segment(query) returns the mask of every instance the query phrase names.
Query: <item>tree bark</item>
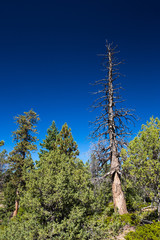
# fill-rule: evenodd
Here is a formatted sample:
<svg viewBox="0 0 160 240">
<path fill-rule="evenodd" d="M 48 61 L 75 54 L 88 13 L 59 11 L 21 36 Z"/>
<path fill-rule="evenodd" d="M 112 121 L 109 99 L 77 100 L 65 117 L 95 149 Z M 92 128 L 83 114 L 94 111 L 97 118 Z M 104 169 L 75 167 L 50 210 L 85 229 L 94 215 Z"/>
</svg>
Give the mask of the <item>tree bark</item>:
<svg viewBox="0 0 160 240">
<path fill-rule="evenodd" d="M 109 91 L 108 106 L 108 110 L 109 116 L 108 114 L 109 126 L 109 136 L 111 148 L 111 163 L 112 183 L 112 191 L 114 206 L 115 212 L 118 209 L 119 214 L 122 215 L 128 213 L 126 205 L 126 203 L 123 191 L 122 190 L 120 178 L 119 172 L 120 174 L 120 164 L 118 156 L 117 142 L 116 139 L 115 128 L 114 113 L 113 108 L 114 104 L 113 97 L 113 80 L 112 73 L 113 69 L 112 56 L 110 49 L 108 49 L 109 67 L 109 82 L 108 87 Z"/>
<path fill-rule="evenodd" d="M 114 205 L 115 212 L 116 211 L 118 210 L 118 213 L 121 215 L 128 213 L 126 205 L 126 202 L 124 194 L 122 190 L 120 175 L 120 165 L 118 157 L 116 155 L 116 147 L 114 147 L 114 142 L 113 145 L 113 152 L 114 154 L 112 156 L 111 165 L 112 183 L 112 193 Z"/>
<path fill-rule="evenodd" d="M 19 200 L 16 199 L 15 202 L 15 209 L 13 213 L 13 216 L 11 217 L 13 217 L 17 216 L 19 205 Z M 19 195 L 17 190 L 16 194 L 18 199 L 18 195 Z"/>
<path fill-rule="evenodd" d="M 129 120 L 132 115 L 130 110 L 126 110 L 123 108 L 116 108 L 117 104 L 121 102 L 121 98 L 119 95 L 119 89 L 121 88 L 115 85 L 114 82 L 120 75 L 118 67 L 121 63 L 114 57 L 116 47 L 112 49 L 112 44 L 108 44 L 106 41 L 106 46 L 107 50 L 105 54 L 103 54 L 104 58 L 104 66 L 107 73 L 104 79 L 96 81 L 95 85 L 100 85 L 102 88 L 95 93 L 100 94 L 100 96 L 95 102 L 93 106 L 94 109 L 98 109 L 98 108 L 102 110 L 99 117 L 96 117 L 96 119 L 93 123 L 95 128 L 93 132 L 93 137 L 98 137 L 100 141 L 107 140 L 107 148 L 103 148 L 104 157 L 97 156 L 99 168 L 104 170 L 105 172 L 103 177 L 106 177 L 107 175 L 111 175 L 112 181 L 112 192 L 115 211 L 118 209 L 119 214 L 126 214 L 127 212 L 126 201 L 122 190 L 120 174 L 121 174 L 121 168 L 119 158 L 120 152 L 122 147 L 125 146 L 126 140 L 125 138 L 127 134 L 129 134 L 127 126 L 125 126 L 125 122 Z M 110 171 L 108 174 L 108 166 L 106 169 L 109 160 L 110 167 Z M 102 154 L 102 149 L 100 149 L 100 150 Z"/>
<path fill-rule="evenodd" d="M 123 191 L 122 190 L 120 178 L 119 174 L 116 172 L 115 172 L 112 177 L 112 191 L 114 206 L 115 211 L 119 210 L 118 211 L 120 215 L 122 215 L 128 213 L 126 205 L 126 203 Z"/>
<path fill-rule="evenodd" d="M 17 216 L 19 205 L 19 203 L 17 199 L 15 202 L 15 209 L 13 213 L 13 217 Z"/>
</svg>

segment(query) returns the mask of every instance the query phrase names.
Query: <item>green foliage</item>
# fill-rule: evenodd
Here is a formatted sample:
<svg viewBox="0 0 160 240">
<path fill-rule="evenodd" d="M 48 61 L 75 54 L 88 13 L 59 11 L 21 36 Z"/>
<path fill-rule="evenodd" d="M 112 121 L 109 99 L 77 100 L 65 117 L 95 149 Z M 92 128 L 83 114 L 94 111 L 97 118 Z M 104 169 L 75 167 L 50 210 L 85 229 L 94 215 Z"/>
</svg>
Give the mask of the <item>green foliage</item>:
<svg viewBox="0 0 160 240">
<path fill-rule="evenodd" d="M 0 146 L 3 146 L 4 145 L 4 141 L 2 139 L 0 142 Z"/>
<path fill-rule="evenodd" d="M 5 173 L 6 171 L 5 166 L 5 162 L 7 157 L 7 153 L 6 150 L 2 150 L 4 151 L 0 152 L 0 191 L 2 191 L 5 180 L 5 176 L 6 178 Z M 4 141 L 2 141 L 0 142 L 1 146 L 4 145 Z"/>
<path fill-rule="evenodd" d="M 46 137 L 40 145 L 43 148 L 39 151 L 41 151 L 40 156 L 45 153 L 54 149 L 55 147 L 56 136 L 60 133 L 59 132 L 56 126 L 55 121 L 53 121 L 51 126 L 47 129 L 47 133 Z"/>
<path fill-rule="evenodd" d="M 5 205 L 6 211 L 11 212 L 14 210 L 15 201 L 16 197 L 16 188 L 14 184 L 10 181 L 10 182 L 5 183 L 4 187 L 4 191 Z"/>
<path fill-rule="evenodd" d="M 49 219 L 53 219 L 56 221 L 61 221 L 65 216 L 66 218 L 74 205 L 83 206 L 87 207 L 89 202 L 91 189 L 90 185 L 89 176 L 88 170 L 86 169 L 81 161 L 70 158 L 64 154 L 61 154 L 59 150 L 51 151 L 46 158 L 41 157 L 41 167 L 30 176 L 30 180 L 27 185 L 28 190 L 25 196 L 24 202 L 23 204 L 25 208 L 33 209 L 33 211 L 39 211 L 40 216 L 42 210 L 42 217 L 45 222 Z"/>
<path fill-rule="evenodd" d="M 102 180 L 104 181 L 96 182 L 94 184 L 94 189 L 93 187 L 94 193 L 94 197 L 93 208 L 95 212 L 102 212 L 105 208 L 106 210 L 106 207 L 110 201 L 112 201 L 111 183 L 111 179 L 109 178 L 107 179 Z M 113 210 L 112 214 L 114 212 L 114 208 L 113 209 Z"/>
<path fill-rule="evenodd" d="M 38 231 L 40 231 L 40 225 L 35 216 L 34 213 L 32 214 L 23 215 L 23 218 L 18 216 L 15 218 L 11 219 L 8 225 L 9 226 L 3 226 L 3 228 L 1 228 L 0 237 L 1 240 L 5 240 L 3 239 L 10 240 L 16 240 L 14 239 L 22 240 L 22 239 L 31 240 L 44 239 L 44 240 L 47 238 L 38 238 Z"/>
<path fill-rule="evenodd" d="M 90 233 L 89 237 L 90 235 L 89 239 L 95 239 L 93 240 L 102 239 L 100 240 L 107 239 L 115 239 L 115 237 L 118 233 L 120 229 L 123 225 L 123 222 L 122 222 L 119 214 L 118 213 L 114 213 L 114 208 L 113 204 L 109 204 L 104 211 L 99 214 L 95 213 L 93 216 L 88 219 L 87 226 L 89 234 Z"/>
<path fill-rule="evenodd" d="M 57 135 L 56 140 L 56 146 L 60 151 L 63 155 L 64 152 L 67 156 L 72 157 L 77 157 L 79 154 L 78 146 L 76 142 L 74 141 L 71 131 L 70 127 L 69 129 L 67 123 L 65 123 L 62 127 L 62 128 L 59 134 Z"/>
<path fill-rule="evenodd" d="M 153 224 L 141 226 L 138 227 L 135 232 L 131 232 L 126 235 L 125 238 L 127 240 L 159 240 L 160 238 L 160 222 L 154 222 Z"/>
<path fill-rule="evenodd" d="M 6 176 L 4 185 L 5 207 L 0 209 L 0 216 L 2 220 L 0 223 L 0 240 L 44 240 L 48 239 L 63 240 L 97 240 L 114 239 L 119 232 L 125 225 L 134 226 L 138 226 L 146 221 L 154 221 L 157 217 L 157 211 L 137 211 L 148 204 L 142 201 L 144 197 L 151 199 L 157 197 L 156 186 L 158 187 L 155 176 L 148 175 L 148 169 L 155 174 L 160 174 L 154 171 L 153 166 L 158 170 L 159 152 L 157 138 L 159 126 L 159 121 L 152 119 L 143 129 L 136 139 L 130 143 L 128 151 L 122 150 L 123 168 L 123 183 L 127 199 L 127 204 L 132 213 L 121 215 L 114 213 L 114 207 L 112 202 L 111 187 L 111 178 L 99 182 L 93 180 L 98 177 L 102 180 L 101 173 L 97 168 L 96 162 L 92 161 L 92 172 L 89 165 L 84 165 L 82 161 L 77 158 L 79 153 L 77 145 L 73 138 L 71 131 L 65 122 L 59 134 L 54 121 L 48 130 L 46 138 L 41 145 L 43 149 L 41 150 L 40 159 L 33 169 L 33 162 L 31 156 L 30 151 L 36 149 L 34 133 L 36 133 L 35 125 L 39 119 L 36 114 L 30 112 L 18 117 L 19 128 L 14 134 L 17 145 L 11 153 L 9 158 L 10 162 L 9 169 L 5 172 Z M 157 240 L 157 234 L 159 230 L 159 224 L 155 222 L 151 225 L 138 227 L 135 233 L 131 233 L 126 236 L 126 239 L 149 239 Z M 15 205 L 17 187 L 19 192 L 19 197 L 20 207 L 17 216 L 10 219 Z M 144 155 L 140 152 L 142 147 Z M 148 149 L 151 145 L 152 151 Z M 140 169 L 137 170 L 137 163 Z M 147 135 L 142 133 L 147 131 Z M 35 120 L 32 122 L 32 116 Z M 28 120 L 27 116 L 31 116 Z M 149 141 L 147 147 L 145 145 Z M 135 171 L 139 171 L 140 175 Z M 146 187 L 144 184 L 146 180 Z M 145 238 L 142 238 L 143 234 Z"/>
<path fill-rule="evenodd" d="M 88 238 L 88 234 L 85 227 L 86 215 L 86 211 L 85 207 L 81 207 L 77 206 L 78 207 L 73 207 L 68 217 L 63 219 L 60 224 L 58 224 L 54 223 L 53 228 L 53 239 L 56 239 L 56 235 L 58 240 L 73 240 L 78 239 L 87 240 Z"/>
<path fill-rule="evenodd" d="M 112 201 L 112 182 L 110 177 L 106 178 L 104 178 L 102 177 L 106 171 L 108 171 L 107 166 L 108 168 L 110 167 L 109 164 L 106 164 L 105 166 L 105 170 L 103 168 L 103 170 L 99 167 L 99 163 L 97 159 L 98 156 L 93 152 L 91 155 L 90 163 L 89 163 L 91 175 L 92 175 L 92 180 L 94 187 L 94 200 L 95 198 L 94 204 L 94 208 L 95 212 L 101 212 L 105 209 L 108 204 L 108 202 Z"/>
<path fill-rule="evenodd" d="M 19 116 L 15 118 L 18 126 L 17 130 L 13 132 L 13 138 L 16 143 L 16 145 L 7 158 L 5 159 L 4 163 L 5 165 L 6 163 L 7 169 L 5 173 L 5 181 L 4 190 L 5 202 L 6 210 L 9 211 L 13 210 L 13 207 L 15 200 L 19 200 L 25 187 L 26 182 L 27 178 L 27 174 L 30 172 L 33 167 L 33 161 L 31 157 L 31 151 L 36 150 L 37 148 L 35 144 L 37 140 L 36 136 L 33 135 L 37 133 L 36 126 L 36 125 L 39 119 L 36 113 L 32 110 L 28 111 L 30 112 L 25 112 L 24 115 L 19 115 Z"/>
<path fill-rule="evenodd" d="M 31 159 L 30 152 L 37 149 L 35 142 L 37 141 L 37 137 L 33 135 L 37 133 L 36 126 L 36 125 L 39 119 L 37 114 L 32 110 L 28 111 L 30 112 L 24 112 L 24 115 L 21 115 L 15 118 L 18 125 L 18 129 L 17 130 L 13 132 L 13 138 L 16 143 L 16 145 L 9 155 L 7 163 L 9 164 L 9 167 L 12 172 L 12 182 L 17 186 L 22 184 L 24 180 L 23 177 L 23 171 L 28 168 L 32 166 L 33 166 L 33 161 L 31 161 Z"/>
<path fill-rule="evenodd" d="M 126 182 L 124 183 L 123 181 L 124 187 L 125 185 L 124 191 L 126 199 L 127 208 L 129 212 L 134 212 L 132 211 L 140 210 L 142 208 L 147 206 L 149 204 L 145 203 L 144 203 L 142 195 L 136 190 L 138 189 L 134 187 L 133 183 L 130 183 L 130 185 L 126 184 Z"/>
<path fill-rule="evenodd" d="M 147 121 L 147 125 L 142 125 L 142 130 L 134 140 L 130 142 L 126 153 L 123 149 L 122 155 L 123 163 L 122 167 L 126 182 L 126 188 L 134 189 L 133 193 L 135 192 L 145 200 L 147 201 L 150 200 L 158 202 L 158 197 L 160 189 L 159 181 L 160 177 L 160 156 L 159 158 L 160 150 L 160 121 L 158 118 L 154 119 L 153 116 L 148 123 Z"/>
<path fill-rule="evenodd" d="M 6 174 L 4 173 L 6 173 L 5 164 L 4 164 L 7 157 L 7 155 L 6 150 L 2 150 L 4 151 L 0 152 L 0 225 L 2 220 L 5 216 L 5 212 L 4 208 L 5 206 L 4 195 L 4 191 L 3 191 L 5 183 Z M 3 146 L 4 145 L 4 141 L 0 141 L 0 146 Z"/>
<path fill-rule="evenodd" d="M 120 217 L 122 222 L 126 225 L 126 224 L 132 226 L 136 226 L 140 223 L 141 219 L 139 215 L 135 213 L 131 213 L 129 214 L 130 213 L 122 215 Z"/>
<path fill-rule="evenodd" d="M 17 217 L 9 223 L 8 227 L 3 230 L 1 235 L 3 240 L 3 236 L 13 239 L 9 234 L 13 231 L 15 239 L 19 240 L 24 239 L 86 239 L 87 234 L 85 224 L 87 217 L 92 213 L 93 193 L 93 187 L 90 181 L 91 176 L 88 170 L 88 167 L 83 164 L 83 162 L 76 158 L 76 154 L 78 153 L 77 146 L 71 134 L 70 128 L 69 130 L 66 124 L 62 129 L 58 138 L 58 143 L 56 148 L 41 156 L 40 161 L 35 168 L 31 170 L 26 183 L 26 190 L 20 200 L 20 205 L 23 210 L 20 210 Z M 16 226 L 17 231 L 13 230 Z M 64 141 L 66 145 L 62 142 Z"/>
<path fill-rule="evenodd" d="M 16 145 L 9 155 L 7 162 L 12 173 L 12 182 L 18 187 L 19 183 L 20 185 L 24 182 L 23 175 L 23 171 L 29 167 L 33 166 L 33 161 L 31 161 L 30 152 L 37 149 L 35 142 L 37 141 L 37 137 L 33 135 L 37 133 L 36 127 L 35 129 L 37 123 L 39 119 L 36 113 L 32 110 L 28 111 L 30 112 L 24 112 L 24 115 L 21 115 L 15 118 L 18 125 L 18 129 L 17 130 L 13 132 L 13 138 L 16 143 Z"/>
<path fill-rule="evenodd" d="M 37 133 L 36 126 L 36 125 L 39 120 L 39 118 L 37 114 L 32 110 L 28 111 L 30 112 L 24 112 L 24 115 L 20 115 L 17 117 L 15 117 L 16 123 L 17 123 L 19 128 L 15 131 L 13 133 L 13 137 L 17 144 L 17 145 L 14 149 L 13 153 L 17 154 L 16 153 L 16 151 L 18 152 L 22 151 L 22 155 L 24 158 L 23 154 L 31 153 L 29 151 L 38 149 L 34 143 L 37 141 L 37 137 L 31 135 Z"/>
</svg>

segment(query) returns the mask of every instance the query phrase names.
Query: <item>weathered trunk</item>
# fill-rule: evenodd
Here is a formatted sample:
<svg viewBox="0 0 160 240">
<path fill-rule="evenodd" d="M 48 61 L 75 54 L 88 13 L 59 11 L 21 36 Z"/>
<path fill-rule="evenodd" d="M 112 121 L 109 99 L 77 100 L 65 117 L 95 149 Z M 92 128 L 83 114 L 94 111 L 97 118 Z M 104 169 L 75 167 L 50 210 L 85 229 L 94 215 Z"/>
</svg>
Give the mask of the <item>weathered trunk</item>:
<svg viewBox="0 0 160 240">
<path fill-rule="evenodd" d="M 128 213 L 126 205 L 126 203 L 123 191 L 122 190 L 120 178 L 119 174 L 116 172 L 115 172 L 112 177 L 112 189 L 113 199 L 115 211 L 119 210 L 118 211 L 120 215 L 122 215 Z"/>
<path fill-rule="evenodd" d="M 111 167 L 112 179 L 112 193 L 114 205 L 115 212 L 116 211 L 118 210 L 119 214 L 122 215 L 128 213 L 126 205 L 126 202 L 124 194 L 122 190 L 120 175 L 120 165 L 118 157 L 116 155 L 116 148 L 114 148 L 115 154 L 112 155 Z"/>
<path fill-rule="evenodd" d="M 18 194 L 19 196 L 18 190 L 16 193 L 17 197 L 16 201 L 15 199 L 15 209 L 12 216 L 13 217 L 17 216 L 19 205 L 19 200 L 17 200 L 18 198 Z"/>
<path fill-rule="evenodd" d="M 108 106 L 108 113 L 109 135 L 111 150 L 111 165 L 112 185 L 112 191 L 114 206 L 116 212 L 117 208 L 120 215 L 122 215 L 128 213 L 126 205 L 126 203 L 123 191 L 122 190 L 120 178 L 120 165 L 118 155 L 117 143 L 116 139 L 115 128 L 114 113 L 113 106 L 114 108 L 113 93 L 113 80 L 112 73 L 113 69 L 112 56 L 110 49 L 108 54 L 109 60 L 109 82 L 108 87 L 109 91 Z"/>
<path fill-rule="evenodd" d="M 13 213 L 13 217 L 17 216 L 19 205 L 19 203 L 17 199 L 15 202 L 15 209 Z"/>
</svg>

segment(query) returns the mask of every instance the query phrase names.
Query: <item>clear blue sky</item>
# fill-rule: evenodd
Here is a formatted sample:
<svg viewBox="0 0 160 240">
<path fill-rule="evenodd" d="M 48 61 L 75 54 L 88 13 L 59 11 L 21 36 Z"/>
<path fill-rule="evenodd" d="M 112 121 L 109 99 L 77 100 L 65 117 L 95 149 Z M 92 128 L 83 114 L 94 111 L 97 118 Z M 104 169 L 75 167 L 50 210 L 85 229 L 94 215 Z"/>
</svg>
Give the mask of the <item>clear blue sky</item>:
<svg viewBox="0 0 160 240">
<path fill-rule="evenodd" d="M 5 147 L 9 153 L 14 146 L 11 136 L 11 132 L 17 128 L 14 122 L 13 117 L 31 109 L 38 113 L 41 119 L 38 125 L 40 143 L 45 136 L 46 131 L 54 119 L 59 130 L 65 121 L 72 130 L 73 135 L 79 146 L 81 159 L 86 160 L 87 158 L 86 153 L 89 148 L 89 141 L 87 138 L 90 130 L 88 122 L 94 119 L 95 114 L 89 112 L 88 108 L 93 101 L 93 97 L 90 93 L 94 89 L 88 84 L 104 77 L 104 73 L 100 64 L 101 60 L 96 54 L 104 53 L 105 49 L 104 45 L 106 39 L 119 45 L 120 52 L 119 57 L 125 60 L 125 64 L 121 68 L 121 73 L 126 74 L 125 78 L 119 79 L 125 89 L 123 96 L 126 100 L 125 106 L 136 109 L 136 113 L 140 117 L 140 121 L 136 125 L 134 132 L 137 133 L 140 129 L 141 124 L 146 122 L 152 115 L 160 118 L 159 104 L 160 94 L 160 7 L 159 1 L 149 1 L 89 0 L 73 1 L 69 0 L 23 1 L 12 1 L 7 0 L 0 3 L 0 96 L 1 115 L 0 139 L 5 140 Z"/>
</svg>

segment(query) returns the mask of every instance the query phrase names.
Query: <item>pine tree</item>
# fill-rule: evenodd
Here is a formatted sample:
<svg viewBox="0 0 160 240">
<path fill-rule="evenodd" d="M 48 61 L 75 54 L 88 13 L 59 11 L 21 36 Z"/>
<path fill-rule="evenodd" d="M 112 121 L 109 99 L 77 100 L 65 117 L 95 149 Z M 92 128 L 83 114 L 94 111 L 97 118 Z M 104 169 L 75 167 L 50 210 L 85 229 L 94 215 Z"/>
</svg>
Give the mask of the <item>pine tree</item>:
<svg viewBox="0 0 160 240">
<path fill-rule="evenodd" d="M 4 165 L 4 160 L 5 156 L 4 158 L 6 151 L 5 150 L 1 152 L 0 153 L 0 192 L 2 189 L 4 179 L 3 175 Z M 0 146 L 3 146 L 4 145 L 4 141 L 0 141 Z"/>
<path fill-rule="evenodd" d="M 70 127 L 69 129 L 67 123 L 65 123 L 62 127 L 62 128 L 59 134 L 57 135 L 55 144 L 56 146 L 63 155 L 64 152 L 67 156 L 72 157 L 77 157 L 79 154 L 78 146 L 76 142 L 74 141 L 71 131 Z"/>
<path fill-rule="evenodd" d="M 138 134 L 129 144 L 126 153 L 124 150 L 122 155 L 123 159 L 123 173 L 126 179 L 126 181 L 129 186 L 132 185 L 143 198 L 143 199 L 150 198 L 150 200 L 156 204 L 158 208 L 159 218 L 160 220 L 160 161 L 160 120 L 152 117 L 146 125 L 142 125 L 141 131 Z"/>
<path fill-rule="evenodd" d="M 4 141 L 2 139 L 0 142 L 0 146 L 3 146 L 4 145 Z"/>
<path fill-rule="evenodd" d="M 116 46 L 115 48 L 110 44 L 106 41 L 106 53 L 102 55 L 104 58 L 104 68 L 107 73 L 104 79 L 97 81 L 94 83 L 102 88 L 95 93 L 100 95 L 93 105 L 93 109 L 97 109 L 99 115 L 93 123 L 94 128 L 92 133 L 92 137 L 99 139 L 100 145 L 100 155 L 104 157 L 98 159 L 100 168 L 105 169 L 105 173 L 103 177 L 110 175 L 112 180 L 112 192 L 115 209 L 118 209 L 119 214 L 123 214 L 127 213 L 126 203 L 123 191 L 121 185 L 121 172 L 119 156 L 120 156 L 120 151 L 122 147 L 125 143 L 125 136 L 129 133 L 127 128 L 125 124 L 130 118 L 131 113 L 129 110 L 122 108 L 118 109 L 118 104 L 121 100 L 118 93 L 120 88 L 116 86 L 115 82 L 120 75 L 117 68 L 122 63 L 118 61 L 115 56 L 116 52 Z M 110 166 L 110 172 L 107 172 L 108 166 L 108 162 Z"/>
<path fill-rule="evenodd" d="M 43 141 L 43 143 L 40 143 L 40 147 L 41 145 L 42 149 L 40 149 L 40 154 L 39 154 L 40 156 L 45 153 L 54 149 L 55 145 L 56 137 L 59 133 L 59 132 L 56 126 L 55 121 L 53 121 L 51 126 L 47 129 L 47 133 L 46 137 Z"/>
<path fill-rule="evenodd" d="M 25 173 L 27 169 L 33 166 L 33 162 L 31 158 L 31 151 L 38 149 L 35 143 L 37 141 L 37 137 L 33 135 L 37 133 L 36 126 L 36 125 L 39 119 L 38 115 L 32 110 L 28 111 L 30 112 L 24 112 L 24 115 L 20 115 L 17 117 L 15 117 L 16 122 L 18 126 L 17 130 L 13 132 L 13 138 L 16 143 L 16 145 L 13 150 L 13 151 L 10 152 L 7 162 L 9 165 L 10 171 L 12 172 L 11 181 L 14 186 L 15 186 L 16 192 L 17 198 L 16 196 L 15 210 L 12 216 L 16 216 L 17 214 L 18 209 L 19 205 L 19 188 L 24 187 L 25 185 Z"/>
<path fill-rule="evenodd" d="M 62 129 L 58 138 L 59 145 L 47 153 L 42 155 L 37 166 L 33 170 L 29 176 L 29 179 L 26 184 L 26 190 L 23 196 L 22 196 L 20 204 L 23 211 L 20 216 L 15 219 L 15 221 L 10 221 L 9 225 L 0 235 L 0 239 L 6 237 L 13 240 L 13 237 L 18 240 L 22 239 L 62 239 L 66 240 L 71 239 L 90 239 L 86 236 L 90 234 L 85 227 L 86 225 L 87 218 L 91 213 L 91 206 L 93 199 L 92 185 L 90 180 L 91 176 L 88 170 L 88 167 L 83 164 L 83 162 L 76 158 L 77 148 L 78 147 L 74 140 L 70 130 L 66 123 L 62 128 Z M 69 144 L 67 148 L 62 148 L 59 146 L 65 146 L 65 144 Z"/>
</svg>

